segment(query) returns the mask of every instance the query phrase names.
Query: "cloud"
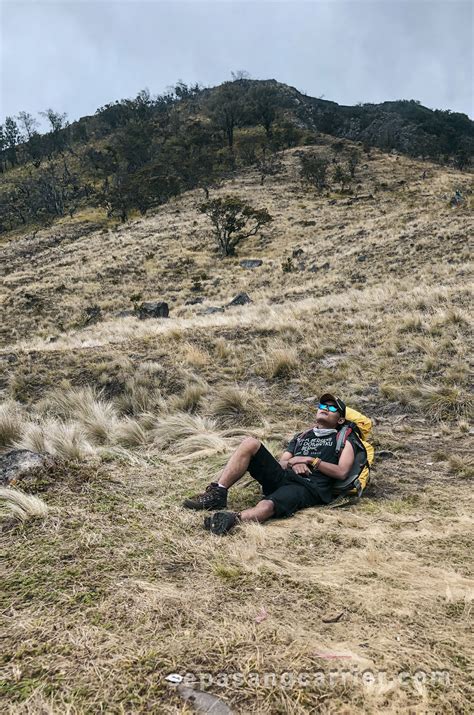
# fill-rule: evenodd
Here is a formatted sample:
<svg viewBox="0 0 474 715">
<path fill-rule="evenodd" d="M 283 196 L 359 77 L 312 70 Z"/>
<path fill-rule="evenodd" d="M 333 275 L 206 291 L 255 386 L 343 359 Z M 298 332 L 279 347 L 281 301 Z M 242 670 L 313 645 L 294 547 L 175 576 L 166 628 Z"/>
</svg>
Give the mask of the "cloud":
<svg viewBox="0 0 474 715">
<path fill-rule="evenodd" d="M 442 2 L 391 0 L 344 2 L 189 2 L 104 1 L 68 0 L 60 2 L 2 0 L 0 120 L 23 109 L 34 114 L 50 106 L 74 119 L 92 112 L 108 102 L 135 95 L 147 85 L 154 95 L 180 79 L 212 86 L 230 78 L 231 70 L 245 69 L 255 78 L 276 78 L 308 93 L 345 104 L 405 98 L 418 100 L 428 106 L 473 114 L 472 3 L 455 0 Z"/>
</svg>

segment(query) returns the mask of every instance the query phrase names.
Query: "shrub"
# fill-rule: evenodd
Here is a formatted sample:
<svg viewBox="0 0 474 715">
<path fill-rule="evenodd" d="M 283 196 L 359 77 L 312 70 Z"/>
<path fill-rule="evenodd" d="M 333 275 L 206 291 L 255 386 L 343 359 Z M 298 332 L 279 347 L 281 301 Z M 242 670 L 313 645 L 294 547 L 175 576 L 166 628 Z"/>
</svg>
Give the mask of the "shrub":
<svg viewBox="0 0 474 715">
<path fill-rule="evenodd" d="M 266 209 L 255 209 L 250 205 L 236 196 L 228 195 L 222 198 L 217 198 L 203 203 L 199 208 L 200 212 L 206 214 L 210 219 L 214 228 L 214 236 L 219 252 L 223 257 L 233 255 L 238 244 L 245 239 L 256 234 L 263 226 L 273 220 Z"/>
<path fill-rule="evenodd" d="M 314 154 L 305 154 L 300 157 L 301 167 L 301 178 L 306 182 L 315 187 L 320 194 L 326 186 L 326 181 L 329 162 L 327 158 L 321 157 Z"/>
</svg>

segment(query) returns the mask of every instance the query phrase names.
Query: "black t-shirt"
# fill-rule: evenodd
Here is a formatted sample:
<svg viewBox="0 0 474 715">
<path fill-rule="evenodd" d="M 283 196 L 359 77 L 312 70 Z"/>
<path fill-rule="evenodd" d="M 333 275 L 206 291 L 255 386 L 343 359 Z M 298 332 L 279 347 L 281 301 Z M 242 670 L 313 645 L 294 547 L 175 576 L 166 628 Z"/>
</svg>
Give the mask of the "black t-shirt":
<svg viewBox="0 0 474 715">
<path fill-rule="evenodd" d="M 288 444 L 287 451 L 291 452 L 293 456 L 319 457 L 322 461 L 334 464 L 338 464 L 340 454 L 336 455 L 337 432 L 322 436 L 317 436 L 314 431 L 311 429 L 303 433 L 296 434 Z M 318 495 L 324 503 L 329 503 L 333 497 L 333 487 L 338 484 L 336 480 L 323 474 L 317 470 L 312 474 L 307 476 L 293 475 L 290 469 L 288 473 L 292 481 L 304 484 L 310 491 Z M 354 441 L 353 433 L 350 433 L 347 438 L 356 451 L 356 445 Z"/>
<path fill-rule="evenodd" d="M 317 436 L 314 431 L 311 429 L 303 433 L 296 434 L 287 446 L 287 451 L 291 452 L 294 456 L 317 457 L 326 462 L 334 464 L 338 464 L 338 457 L 336 453 L 337 432 L 322 436 Z"/>
</svg>

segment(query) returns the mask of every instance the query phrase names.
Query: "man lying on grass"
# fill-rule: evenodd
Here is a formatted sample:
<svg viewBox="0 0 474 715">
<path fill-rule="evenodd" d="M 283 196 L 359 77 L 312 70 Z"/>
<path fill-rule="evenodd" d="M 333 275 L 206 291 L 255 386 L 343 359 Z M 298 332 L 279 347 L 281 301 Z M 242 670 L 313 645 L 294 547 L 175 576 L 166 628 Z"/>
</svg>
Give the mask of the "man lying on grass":
<svg viewBox="0 0 474 715">
<path fill-rule="evenodd" d="M 204 493 L 186 499 L 183 506 L 196 510 L 219 510 L 204 521 L 205 528 L 216 534 L 225 534 L 238 524 L 247 521 L 263 522 L 273 517 L 287 517 L 302 509 L 317 505 L 329 504 L 334 498 L 333 489 L 347 478 L 353 466 L 358 443 L 354 432 L 350 433 L 341 451 L 337 453 L 337 439 L 338 431 L 345 421 L 346 407 L 342 400 L 330 394 L 323 394 L 320 399 L 314 427 L 293 437 L 278 462 L 258 439 L 251 437 L 245 438 L 224 467 L 218 482 L 210 483 Z M 227 490 L 247 472 L 261 484 L 264 496 L 258 504 L 239 513 L 220 510 L 227 507 Z"/>
</svg>

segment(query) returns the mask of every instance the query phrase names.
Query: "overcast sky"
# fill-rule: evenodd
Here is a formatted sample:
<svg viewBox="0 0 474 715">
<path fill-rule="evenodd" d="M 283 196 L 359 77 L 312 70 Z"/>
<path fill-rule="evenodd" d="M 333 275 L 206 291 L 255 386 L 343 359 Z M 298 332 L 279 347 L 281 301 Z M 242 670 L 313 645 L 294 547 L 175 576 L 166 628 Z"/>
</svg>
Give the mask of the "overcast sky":
<svg viewBox="0 0 474 715">
<path fill-rule="evenodd" d="M 308 94 L 346 104 L 401 99 L 417 99 L 425 106 L 463 112 L 474 118 L 473 85 L 473 2 L 455 0 L 363 0 L 261 1 L 201 0 L 163 2 L 156 0 L 1 0 L 1 64 L 0 121 L 23 110 L 34 114 L 49 107 L 68 114 L 70 121 L 91 113 L 106 103 L 134 95 L 147 86 L 153 95 L 161 92 L 178 80 L 212 86 L 231 78 L 231 71 L 246 70 L 252 78 L 280 80 Z"/>
</svg>

